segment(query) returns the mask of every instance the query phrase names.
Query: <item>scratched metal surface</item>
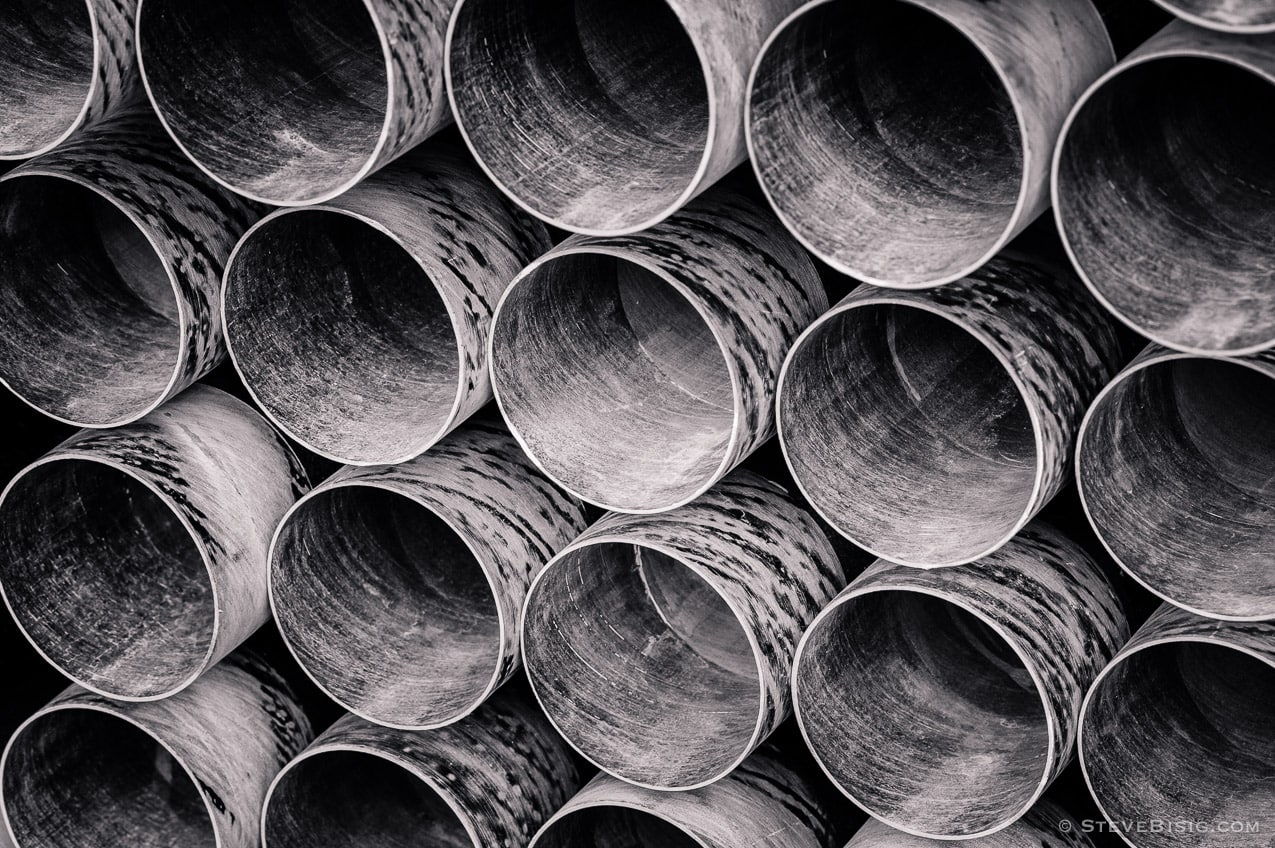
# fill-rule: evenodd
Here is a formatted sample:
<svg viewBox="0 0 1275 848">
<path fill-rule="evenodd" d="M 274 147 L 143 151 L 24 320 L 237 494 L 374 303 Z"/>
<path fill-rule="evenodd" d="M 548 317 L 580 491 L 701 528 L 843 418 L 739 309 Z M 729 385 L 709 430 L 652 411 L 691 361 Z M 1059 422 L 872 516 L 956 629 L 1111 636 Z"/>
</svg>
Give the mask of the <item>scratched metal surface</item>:
<svg viewBox="0 0 1275 848">
<path fill-rule="evenodd" d="M 1154 0 L 1174 14 L 1195 25 L 1230 33 L 1261 33 L 1275 31 L 1275 7 L 1265 0 Z"/>
<path fill-rule="evenodd" d="M 993 834 L 962 841 L 960 844 L 974 848 L 1093 848 L 1093 844 L 1083 829 L 1083 824 L 1055 803 L 1041 800 L 1022 817 L 1008 827 Z M 869 819 L 844 848 L 939 848 L 953 843 L 905 833 L 891 828 L 875 819 Z"/>
</svg>

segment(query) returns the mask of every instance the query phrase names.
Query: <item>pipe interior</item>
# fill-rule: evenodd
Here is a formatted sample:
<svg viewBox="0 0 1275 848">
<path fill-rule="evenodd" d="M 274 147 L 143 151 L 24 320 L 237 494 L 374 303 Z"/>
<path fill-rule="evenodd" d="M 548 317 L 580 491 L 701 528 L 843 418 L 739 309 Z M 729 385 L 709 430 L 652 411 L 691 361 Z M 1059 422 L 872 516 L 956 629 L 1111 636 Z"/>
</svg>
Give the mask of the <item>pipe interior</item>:
<svg viewBox="0 0 1275 848">
<path fill-rule="evenodd" d="M 18 395 L 45 412 L 82 425 L 108 425 L 148 408 L 165 395 L 183 354 L 179 308 L 168 269 L 143 232 L 115 205 L 91 189 L 57 177 L 34 175 L 12 178 L 0 184 L 0 300 L 0 375 Z"/>
<path fill-rule="evenodd" d="M 529 599 L 523 623 L 525 661 L 540 702 L 565 736 L 595 763 L 622 777 L 655 787 L 686 787 L 716 778 L 749 751 L 761 709 L 758 664 L 740 621 L 720 595 L 688 567 L 654 549 L 619 543 L 593 544 L 568 553 L 544 573 Z"/>
<path fill-rule="evenodd" d="M 1275 341 L 1275 266 L 1270 257 L 1275 240 L 1275 159 L 1268 154 L 1275 131 L 1275 84 L 1223 60 L 1173 56 L 1133 66 L 1107 81 L 1076 114 L 1060 155 L 1057 178 L 1058 216 L 1079 266 L 1099 293 L 1130 323 L 1159 340 L 1196 349 L 1234 351 Z"/>
<path fill-rule="evenodd" d="M 538 214 L 570 229 L 613 230 L 641 228 L 671 209 L 695 182 L 708 142 L 711 108 L 704 72 L 694 44 L 666 0 L 467 0 L 458 12 L 449 59 L 455 110 L 476 155 L 498 182 Z"/>
<path fill-rule="evenodd" d="M 487 689 L 499 664 L 500 626 L 495 597 L 480 564 L 460 537 L 434 513 L 405 496 L 372 486 L 343 486 L 317 494 L 298 507 L 280 531 L 273 558 L 271 580 L 277 622 L 302 665 L 342 704 L 370 718 L 402 726 L 424 726 L 450 720 L 474 705 Z"/>
<path fill-rule="evenodd" d="M 859 276 L 900 285 L 920 285 L 965 274 L 988 254 L 1012 226 L 1023 176 L 1021 132 L 1009 93 L 986 58 L 964 34 L 935 14 L 900 0 L 840 0 L 812 8 L 778 34 L 759 65 L 751 98 L 754 161 L 770 197 L 792 227 L 817 253 Z"/>
<path fill-rule="evenodd" d="M 195 160 L 235 189 L 272 202 L 303 202 L 350 184 L 375 155 L 388 110 L 387 61 L 373 20 L 363 0 L 229 0 L 217 3 L 191 3 L 184 0 L 146 0 L 139 24 L 139 47 L 152 100 L 176 138 Z"/>
<path fill-rule="evenodd" d="M 796 698 L 802 725 L 811 746 L 830 775 L 862 805 L 896 825 L 925 834 L 969 837 L 1014 818 L 1033 800 L 1046 771 L 1050 737 L 1043 699 L 1022 660 L 1004 639 L 975 616 L 946 601 L 909 591 L 884 591 L 858 596 L 837 606 L 809 633 L 796 674 Z"/>
<path fill-rule="evenodd" d="M 94 73 L 92 24 L 85 0 L 9 0 L 0 6 L 0 79 L 4 80 L 3 93 L 0 97 L 0 157 L 18 157 L 31 154 L 55 142 L 74 124 L 87 103 Z"/>
<path fill-rule="evenodd" d="M 855 307 L 826 319 L 803 343 L 788 363 L 780 409 L 786 454 L 795 477 L 820 511 L 858 543 L 889 559 L 907 563 L 944 564 L 977 558 L 1010 536 L 1031 502 L 1036 475 L 1036 445 L 1033 426 L 1020 390 L 1002 364 L 981 341 L 953 322 L 922 309 L 892 304 Z"/>
<path fill-rule="evenodd" d="M 536 848 L 653 848 L 702 848 L 702 844 L 680 828 L 650 813 L 619 806 L 602 806 L 579 809 L 557 820 L 540 833 L 534 844 Z"/>
<path fill-rule="evenodd" d="M 1118 383 L 1093 411 L 1080 451 L 1080 485 L 1094 527 L 1124 567 L 1172 600 L 1204 613 L 1249 618 L 1275 617 L 1275 380 L 1237 363 L 1210 359 L 1177 359 L 1141 369 Z"/>
<path fill-rule="evenodd" d="M 217 845 L 212 822 L 201 793 L 184 768 L 155 739 L 126 720 L 92 709 L 67 709 L 44 714 L 21 731 L 12 742 L 3 776 L 6 810 L 18 844 L 24 848 L 100 848 L 104 846 L 135 846 L 139 848 L 213 848 Z"/>
<path fill-rule="evenodd" d="M 130 474 L 94 461 L 62 459 L 35 466 L 16 479 L 0 506 L 0 580 L 15 616 L 35 644 L 68 676 L 121 697 L 157 697 L 181 686 L 203 667 L 211 647 L 216 607 L 209 575 L 196 541 L 170 506 Z"/>
<path fill-rule="evenodd" d="M 1275 27 L 1275 7 L 1270 4 L 1269 0 L 1165 0 L 1165 5 L 1180 12 L 1227 27 Z"/>
<path fill-rule="evenodd" d="M 1081 738 L 1086 773 L 1096 797 L 1112 820 L 1128 822 L 1198 822 L 1227 824 L 1216 832 L 1192 831 L 1188 841 L 1196 848 L 1264 848 L 1270 844 L 1269 828 L 1275 820 L 1275 742 L 1270 731 L 1275 724 L 1275 669 L 1241 651 L 1214 644 L 1175 642 L 1140 650 L 1119 663 L 1092 691 Z M 1176 848 L 1184 843 L 1182 833 L 1139 832 L 1131 836 L 1140 848 Z M 1255 822 L 1260 832 L 1244 832 Z"/>
<path fill-rule="evenodd" d="M 453 809 L 421 779 L 398 764 L 365 752 L 333 750 L 311 756 L 293 765 L 277 783 L 265 808 L 263 848 L 477 848 Z"/>
<path fill-rule="evenodd" d="M 545 263 L 510 289 L 493 330 L 493 376 L 504 413 L 539 465 L 552 477 L 588 500 L 613 508 L 642 510 L 670 506 L 693 497 L 713 482 L 727 454 L 734 422 L 734 391 L 727 360 L 712 331 L 688 299 L 661 277 L 632 263 L 605 255 L 569 254 Z"/>
<path fill-rule="evenodd" d="M 448 425 L 460 388 L 460 352 L 447 307 L 426 270 L 393 238 L 357 218 L 323 209 L 282 214 L 256 230 L 242 245 L 228 273 L 225 294 L 226 325 L 237 366 L 263 407 L 301 442 L 348 462 L 394 462 L 417 454 Z"/>
</svg>

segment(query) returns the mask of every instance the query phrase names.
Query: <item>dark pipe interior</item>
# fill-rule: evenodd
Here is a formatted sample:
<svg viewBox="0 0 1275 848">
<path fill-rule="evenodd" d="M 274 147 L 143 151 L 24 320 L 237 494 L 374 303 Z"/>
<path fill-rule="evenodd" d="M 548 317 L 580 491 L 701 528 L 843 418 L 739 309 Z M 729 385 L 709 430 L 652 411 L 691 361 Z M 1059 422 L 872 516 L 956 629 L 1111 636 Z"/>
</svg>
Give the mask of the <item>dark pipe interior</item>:
<svg viewBox="0 0 1275 848">
<path fill-rule="evenodd" d="M 30 155 L 53 143 L 72 126 L 86 105 L 94 75 L 93 30 L 85 0 L 6 0 L 0 7 L 0 79 L 5 83 L 0 97 L 0 157 Z"/>
<path fill-rule="evenodd" d="M 535 843 L 535 848 L 701 848 L 701 844 L 680 828 L 650 813 L 618 806 L 584 808 L 565 816 L 543 831 Z"/>
</svg>

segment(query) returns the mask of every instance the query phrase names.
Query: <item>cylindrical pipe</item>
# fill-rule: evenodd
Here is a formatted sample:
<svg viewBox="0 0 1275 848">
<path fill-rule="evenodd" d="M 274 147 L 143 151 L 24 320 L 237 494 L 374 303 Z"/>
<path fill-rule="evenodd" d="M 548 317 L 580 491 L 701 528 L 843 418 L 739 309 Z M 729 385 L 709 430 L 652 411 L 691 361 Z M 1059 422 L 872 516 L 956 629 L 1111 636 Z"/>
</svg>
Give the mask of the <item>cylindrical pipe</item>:
<svg viewBox="0 0 1275 848">
<path fill-rule="evenodd" d="M 1267 0 L 1154 0 L 1161 6 L 1182 19 L 1198 26 L 1229 33 L 1250 34 L 1275 32 L 1275 6 Z"/>
<path fill-rule="evenodd" d="M 461 723 L 430 732 L 415 732 L 378 726 L 351 715 L 345 716 L 278 774 L 266 799 L 262 820 L 262 848 L 347 848 L 351 846 L 436 846 L 446 848 L 525 848 L 538 828 L 577 791 L 582 780 L 568 749 L 539 711 L 522 684 L 508 686 Z"/>
<path fill-rule="evenodd" d="M 442 73 L 444 33 L 454 0 L 226 0 L 213 4 L 168 0 L 138 0 L 137 41 L 140 70 L 147 94 L 166 129 L 184 152 L 213 179 L 242 195 L 275 205 L 294 206 L 330 200 L 417 144 L 451 121 Z"/>
<path fill-rule="evenodd" d="M 534 215 L 569 231 L 599 235 L 635 233 L 658 224 L 745 159 L 744 107 L 748 71 L 765 37 L 801 0 L 754 0 L 746 4 L 706 0 L 574 0 L 459 0 L 449 26 L 446 57 L 447 86 L 459 128 L 480 164 L 502 190 Z"/>
<path fill-rule="evenodd" d="M 847 581 L 834 551 L 821 526 L 780 487 L 750 472 L 737 471 L 691 504 L 658 516 L 607 515 L 556 556 L 533 582 L 522 616 L 523 658 L 532 687 L 550 719 L 571 744 L 598 767 L 629 782 L 657 789 L 690 789 L 707 785 L 729 773 L 775 730 L 790 710 L 789 677 L 792 650 L 805 627 Z"/>
<path fill-rule="evenodd" d="M 1275 625 L 1264 623 L 1232 623 L 1200 618 L 1166 603 L 1148 620 L 1093 684 L 1081 709 L 1079 757 L 1088 786 L 1112 829 L 1136 848 L 1269 848 L 1275 827 L 1275 656 Z"/>
<path fill-rule="evenodd" d="M 52 150 L 82 128 L 90 126 L 139 98 L 142 86 L 136 68 L 133 32 L 136 0 L 7 0 L 0 8 L 0 160 L 22 159 L 37 156 Z"/>
<path fill-rule="evenodd" d="M 272 779 L 312 738 L 310 725 L 286 682 L 254 655 L 240 651 L 225 659 L 187 689 L 162 701 L 120 704 L 73 685 L 30 719 L 11 738 L 0 762 L 0 804 L 5 826 L 21 848 L 101 848 L 106 845 L 145 848 L 257 848 L 262 806 Z"/>
<path fill-rule="evenodd" d="M 1268 485 L 1275 476 L 1275 351 L 1239 359 L 1196 356 L 1151 345 L 1097 397 L 1077 437 L 1076 474 L 1080 496 L 1091 525 L 1113 558 L 1141 584 L 1165 600 L 1202 616 L 1233 620 L 1275 620 L 1275 494 Z"/>
<path fill-rule="evenodd" d="M 270 601 L 280 630 L 298 662 L 323 690 L 347 710 L 379 724 L 407 729 L 426 729 L 450 724 L 471 713 L 514 673 L 519 659 L 519 616 L 533 576 L 587 526 L 583 506 L 544 480 L 503 427 L 477 421 L 457 430 L 420 458 L 404 465 L 341 470 L 298 502 L 280 524 L 271 549 Z"/>
<path fill-rule="evenodd" d="M 610 238 L 573 236 L 528 266 L 506 290 L 493 319 L 490 356 L 494 392 L 512 431 L 539 467 L 563 488 L 605 509 L 637 513 L 661 512 L 697 498 L 774 433 L 773 391 L 788 345 L 827 305 L 826 294 L 810 259 L 781 227 L 756 204 L 734 191 L 717 190 L 646 233 Z"/>
<path fill-rule="evenodd" d="M 1077 102 L 1062 130 L 1054 161 L 1053 192 L 1055 216 L 1067 250 L 1082 278 L 1108 309 L 1133 329 L 1157 342 L 1189 353 L 1246 354 L 1275 346 L 1275 218 L 1269 212 L 1275 189 L 1275 159 L 1268 154 L 1275 131 L 1275 37 L 1219 34 L 1175 20 L 1091 86 Z"/>
<path fill-rule="evenodd" d="M 848 796 L 879 820 L 905 832 L 932 838 L 974 838 L 1003 830 L 1029 810 L 1070 760 L 1076 732 L 1076 717 L 1085 690 L 1128 636 L 1128 626 L 1112 587 L 1097 565 L 1080 547 L 1038 521 L 998 551 L 974 563 L 952 568 L 923 570 L 878 560 L 822 611 L 801 640 L 793 663 L 793 703 L 803 734 L 823 769 Z"/>
<path fill-rule="evenodd" d="M 1001 14 L 989 13 L 985 0 L 811 0 L 772 33 L 752 70 L 747 114 L 749 150 L 762 187 L 783 222 L 813 252 L 836 269 L 864 281 L 895 288 L 923 288 L 955 281 L 977 270 L 1049 205 L 1049 175 L 1054 143 L 1072 102 L 1116 59 L 1100 15 L 1089 0 L 1019 0 Z"/>
<path fill-rule="evenodd" d="M 1053 497 L 1069 477 L 1073 441 L 1087 405 L 1118 367 L 1120 350 L 1113 325 L 1069 270 L 1006 252 L 966 279 L 937 289 L 894 292 L 863 284 L 807 330 L 792 348 L 781 377 L 776 417 L 787 465 L 810 502 L 834 528 L 875 555 L 899 563 L 927 567 L 968 563 L 1001 547 Z"/>
<path fill-rule="evenodd" d="M 1004 829 L 993 834 L 960 842 L 966 848 L 1065 848 L 1093 848 L 1093 844 L 1086 832 L 1085 826 L 1056 804 L 1043 799 L 1022 817 Z M 870 818 L 844 848 L 940 848 L 953 845 L 950 840 L 941 840 L 905 833 Z"/>
<path fill-rule="evenodd" d="M 0 494 L 0 593 L 29 640 L 60 672 L 90 690 L 118 700 L 155 700 L 180 692 L 268 620 L 267 557 L 271 536 L 280 518 L 306 488 L 305 474 L 287 444 L 246 403 L 203 385 L 194 387 L 135 425 L 107 431 L 81 431 L 19 473 Z"/>
<path fill-rule="evenodd" d="M 323 206 L 280 210 L 265 218 L 244 236 L 228 262 L 221 298 L 230 356 L 252 396 L 281 428 L 311 450 L 341 462 L 356 464 L 400 463 L 419 455 L 491 399 L 487 346 L 493 308 L 509 283 L 525 265 L 551 246 L 546 231 L 493 188 L 460 150 L 431 143 Z"/>
<path fill-rule="evenodd" d="M 147 109 L 140 106 L 81 133 L 52 152 L 11 171 L 0 180 L 0 354 L 0 380 L 33 407 L 64 422 L 84 427 L 109 427 L 134 422 L 211 370 L 224 355 L 217 301 L 222 266 L 239 236 L 257 218 L 256 211 L 211 183 L 174 148 Z"/>
</svg>

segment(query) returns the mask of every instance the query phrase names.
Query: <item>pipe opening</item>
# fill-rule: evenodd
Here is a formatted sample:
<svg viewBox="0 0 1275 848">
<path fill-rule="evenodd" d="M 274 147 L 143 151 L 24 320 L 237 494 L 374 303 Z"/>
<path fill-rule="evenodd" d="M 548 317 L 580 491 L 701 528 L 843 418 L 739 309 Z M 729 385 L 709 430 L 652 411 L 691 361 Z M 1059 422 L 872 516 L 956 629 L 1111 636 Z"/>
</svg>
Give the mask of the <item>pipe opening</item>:
<svg viewBox="0 0 1275 848">
<path fill-rule="evenodd" d="M 888 559 L 907 564 L 937 565 L 971 561 L 1011 538 L 1031 504 L 1036 478 L 1037 450 L 1035 432 L 1022 393 L 1003 365 L 979 339 L 954 322 L 922 309 L 896 304 L 872 304 L 838 312 L 822 322 L 794 352 L 787 366 L 779 409 L 784 446 L 792 471 L 809 498 L 829 520 L 859 544 Z"/>
<path fill-rule="evenodd" d="M 449 313 L 431 277 L 401 244 L 375 227 L 346 214 L 324 210 L 306 210 L 282 215 L 265 223 L 242 243 L 227 275 L 224 298 L 228 342 L 241 375 L 268 414 L 305 445 L 346 463 L 399 463 L 421 452 L 447 429 L 461 388 L 460 352 Z"/>
<path fill-rule="evenodd" d="M 1132 373 L 1115 385 L 1094 408 L 1081 443 L 1078 480 L 1095 530 L 1126 569 L 1170 599 L 1203 614 L 1245 618 L 1275 618 L 1275 490 L 1275 386 L 1270 376 L 1234 362 L 1198 358 L 1163 361 Z"/>
<path fill-rule="evenodd" d="M 213 848 L 217 843 L 212 822 L 201 793 L 184 768 L 158 741 L 128 721 L 93 709 L 73 708 L 47 712 L 18 732 L 11 744 L 3 775 L 6 811 L 17 842 L 24 848 L 99 848 L 110 845 L 144 848 Z"/>
<path fill-rule="evenodd" d="M 131 475 L 109 465 L 82 459 L 61 459 L 31 467 L 13 482 L 0 505 L 0 580 L 13 613 L 30 638 L 64 674 L 88 686 L 121 698 L 156 698 L 177 691 L 205 667 L 212 645 L 216 608 L 210 577 L 196 540 L 165 501 Z"/>
<path fill-rule="evenodd" d="M 714 482 L 727 457 L 735 424 L 734 385 L 726 357 L 711 329 L 690 301 L 666 280 L 633 263 L 601 254 L 569 254 L 550 260 L 514 284 L 499 310 L 493 333 L 493 379 L 504 414 L 537 463 L 550 476 L 585 499 L 615 509 L 644 511 L 674 507 L 699 495 Z"/>
<path fill-rule="evenodd" d="M 458 9 L 449 56 L 452 95 L 458 121 L 478 159 L 498 183 L 538 215 L 569 229 L 596 231 L 636 230 L 650 225 L 673 210 L 696 183 L 708 143 L 712 109 L 699 55 L 683 24 L 665 0 L 572 0 L 468 0 Z"/>
<path fill-rule="evenodd" d="M 405 496 L 372 486 L 340 486 L 314 495 L 299 506 L 280 530 L 273 555 L 271 581 L 275 614 L 281 630 L 302 666 L 343 705 L 370 719 L 399 726 L 420 727 L 453 720 L 476 705 L 491 684 L 500 662 L 500 625 L 495 599 L 482 567 L 460 537 L 434 513 Z"/>
<path fill-rule="evenodd" d="M 172 134 L 195 161 L 235 190 L 273 204 L 311 202 L 349 188 L 376 156 L 389 106 L 387 62 L 373 18 L 363 0 L 229 0 L 211 5 L 180 0 L 146 0 L 139 18 L 139 48 L 150 98 Z"/>
<path fill-rule="evenodd" d="M 896 286 L 917 287 L 958 278 L 977 268 L 1014 227 L 1024 170 L 1020 128 L 1010 94 L 988 60 L 963 33 L 932 12 L 897 0 L 843 0 L 814 7 L 779 32 L 758 65 L 751 100 L 751 137 L 755 164 L 767 193 L 792 229 L 825 260 L 857 277 Z"/>
<path fill-rule="evenodd" d="M 1037 796 L 1048 765 L 1050 734 L 1044 699 L 1021 658 L 1005 639 L 974 615 L 948 601 L 909 591 L 882 591 L 862 595 L 840 603 L 809 631 L 797 666 L 795 696 L 803 731 L 825 769 L 859 804 L 895 826 L 926 835 L 971 837 L 1015 819 Z"/>
<path fill-rule="evenodd" d="M 1248 654 L 1222 645 L 1177 641 L 1143 649 L 1118 662 L 1091 693 L 1080 740 L 1087 779 L 1106 815 L 1117 822 L 1174 821 L 1225 823 L 1217 832 L 1193 831 L 1189 842 L 1198 848 L 1262 848 L 1269 845 L 1269 828 L 1275 821 L 1275 798 L 1269 788 L 1275 781 L 1275 742 L 1269 730 L 1275 725 L 1275 669 Z M 1176 848 L 1184 840 L 1180 833 L 1139 832 L 1129 835 L 1140 848 Z M 1257 823 L 1260 833 L 1229 828 L 1232 823 Z"/>
<path fill-rule="evenodd" d="M 663 848 L 702 848 L 702 844 L 680 828 L 650 813 L 619 806 L 586 807 L 573 811 L 552 823 L 539 833 L 534 843 L 535 848 L 647 848 L 654 845 Z"/>
<path fill-rule="evenodd" d="M 39 410 L 82 426 L 105 426 L 121 423 L 163 400 L 183 358 L 178 301 L 168 269 L 144 233 L 122 210 L 90 188 L 56 177 L 33 175 L 15 177 L 0 184 L 0 275 L 6 283 L 0 290 L 0 373 L 12 390 Z"/>
<path fill-rule="evenodd" d="M 1190 16 L 1224 30 L 1264 30 L 1275 27 L 1275 8 L 1266 0 L 1161 0 L 1162 4 L 1177 14 Z"/>
<path fill-rule="evenodd" d="M 718 778 L 749 752 L 761 718 L 759 664 L 739 619 L 717 591 L 687 566 L 654 549 L 619 543 L 601 543 L 570 551 L 544 572 L 529 598 L 524 620 L 524 655 L 529 676 L 542 706 L 568 740 L 597 765 L 628 780 L 662 788 L 686 788 Z"/>
<path fill-rule="evenodd" d="M 1142 333 L 1172 346 L 1198 350 L 1235 352 L 1271 344 L 1275 339 L 1275 270 L 1270 249 L 1275 240 L 1275 217 L 1270 211 L 1275 191 L 1275 160 L 1268 154 L 1275 131 L 1275 85 L 1252 72 L 1219 59 L 1175 56 L 1134 65 L 1106 81 L 1074 115 L 1059 155 L 1056 185 L 1059 224 L 1081 272 L 1118 315 Z"/>
<path fill-rule="evenodd" d="M 327 750 L 294 763 L 280 778 L 265 806 L 263 848 L 454 848 L 477 848 L 456 813 L 427 783 L 403 767 L 374 754 L 359 751 Z"/>
</svg>

